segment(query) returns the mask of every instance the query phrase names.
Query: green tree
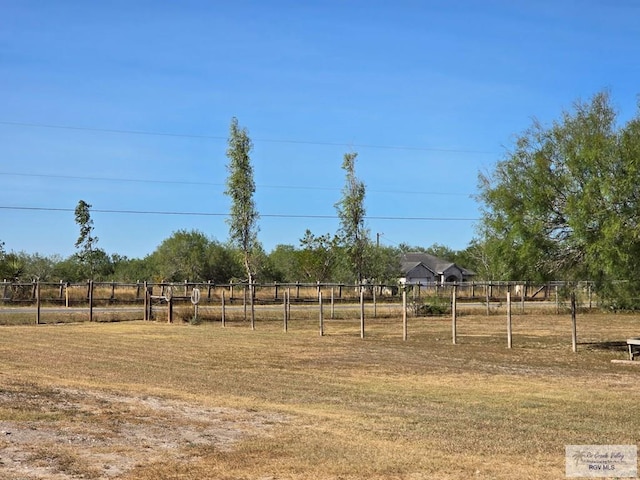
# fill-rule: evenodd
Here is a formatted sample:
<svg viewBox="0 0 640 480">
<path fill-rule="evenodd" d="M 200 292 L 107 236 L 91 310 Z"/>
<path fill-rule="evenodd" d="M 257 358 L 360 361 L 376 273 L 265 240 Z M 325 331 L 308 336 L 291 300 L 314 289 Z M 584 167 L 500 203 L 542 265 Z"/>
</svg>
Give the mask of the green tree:
<svg viewBox="0 0 640 480">
<path fill-rule="evenodd" d="M 269 254 L 269 260 L 272 266 L 273 271 L 274 281 L 287 282 L 294 282 L 301 279 L 299 261 L 299 251 L 292 245 L 278 244 Z"/>
<path fill-rule="evenodd" d="M 86 260 L 78 252 L 63 260 L 56 262 L 53 266 L 51 273 L 51 278 L 54 279 L 72 282 L 78 282 L 90 279 L 100 281 L 111 279 L 115 270 L 110 256 L 102 249 L 97 248 L 92 250 L 90 260 Z"/>
<path fill-rule="evenodd" d="M 453 262 L 457 261 L 458 252 L 454 250 L 447 246 L 437 243 L 435 243 L 425 249 L 425 252 L 439 258 Z"/>
<path fill-rule="evenodd" d="M 2 279 L 6 278 L 6 253 L 4 247 L 4 242 L 0 240 L 0 276 Z"/>
<path fill-rule="evenodd" d="M 81 263 L 87 267 L 89 277 L 93 279 L 95 272 L 95 264 L 97 259 L 94 258 L 95 246 L 99 238 L 93 235 L 93 221 L 90 214 L 91 205 L 80 199 L 75 209 L 75 222 L 80 226 L 80 232 L 75 244 L 76 249 L 78 250 L 77 254 Z"/>
<path fill-rule="evenodd" d="M 3 278 L 13 281 L 25 280 L 25 268 L 26 266 L 24 260 L 18 253 L 11 252 L 4 254 L 3 259 Z"/>
<path fill-rule="evenodd" d="M 67 282 L 78 282 L 87 279 L 85 266 L 81 264 L 77 254 L 74 254 L 56 263 L 53 269 L 52 276 L 53 279 L 60 280 Z"/>
<path fill-rule="evenodd" d="M 489 280 L 502 278 L 493 269 L 495 266 L 495 262 L 492 262 L 487 249 L 487 243 L 479 239 L 475 238 L 470 243 L 465 250 L 458 252 L 456 263 L 476 273 L 478 280 Z"/>
<path fill-rule="evenodd" d="M 230 237 L 231 242 L 238 247 L 241 252 L 248 283 L 252 286 L 256 269 L 253 256 L 257 245 L 258 221 L 259 216 L 254 203 L 255 184 L 253 177 L 253 169 L 250 156 L 253 146 L 246 129 L 239 127 L 237 118 L 234 117 L 231 122 L 228 143 L 227 156 L 229 160 L 227 166 L 228 174 L 225 193 L 231 199 L 230 217 L 228 221 Z"/>
<path fill-rule="evenodd" d="M 343 187 L 341 200 L 335 205 L 340 221 L 339 238 L 346 251 L 352 271 L 359 285 L 363 282 L 366 259 L 367 245 L 369 244 L 368 231 L 365 227 L 365 209 L 364 205 L 365 189 L 364 183 L 357 178 L 355 172 L 355 164 L 358 153 L 348 153 L 344 155 L 342 168 L 346 173 L 345 186 Z"/>
<path fill-rule="evenodd" d="M 42 281 L 49 281 L 53 280 L 53 274 L 56 264 L 62 260 L 60 256 L 56 255 L 48 256 L 44 256 L 38 253 L 28 254 L 25 252 L 20 252 L 19 256 L 24 264 L 25 277 Z"/>
<path fill-rule="evenodd" d="M 400 253 L 419 252 L 427 253 L 436 257 L 453 262 L 457 262 L 458 252 L 447 246 L 437 243 L 435 243 L 428 247 L 416 246 L 412 246 L 405 243 L 400 243 L 399 247 Z"/>
<path fill-rule="evenodd" d="M 327 282 L 332 276 L 337 259 L 337 254 L 338 238 L 329 234 L 314 236 L 308 228 L 300 242 L 301 249 L 298 255 L 298 265 L 303 278 L 309 281 Z"/>
<path fill-rule="evenodd" d="M 187 280 L 192 281 L 201 281 L 208 280 L 209 268 L 208 258 L 210 241 L 203 232 L 195 231 L 180 230 L 175 232 L 161 243 L 153 253 L 155 270 L 161 279 L 174 282 Z"/>
<path fill-rule="evenodd" d="M 143 258 L 130 258 L 115 254 L 112 255 L 113 271 L 113 280 L 121 282 L 125 282 L 150 281 L 157 277 L 155 266 L 152 259 L 152 255 L 148 255 Z"/>
<path fill-rule="evenodd" d="M 92 278 L 96 280 L 103 281 L 111 279 L 114 272 L 114 267 L 111 255 L 107 254 L 103 249 L 95 248 L 92 253 L 91 263 L 93 270 L 93 274 Z"/>
<path fill-rule="evenodd" d="M 621 128 L 616 127 L 616 114 L 607 91 L 595 95 L 588 103 L 576 102 L 572 111 L 563 113 L 562 118 L 547 129 L 537 121 L 517 139 L 514 149 L 498 164 L 492 173 L 479 175 L 480 199 L 483 205 L 480 229 L 484 250 L 494 265 L 491 271 L 505 279 L 517 280 L 594 280 L 601 297 L 622 306 L 640 306 L 640 298 L 633 298 L 640 284 L 635 273 L 640 265 L 640 196 L 637 186 L 640 182 L 640 167 L 637 159 L 640 152 L 640 119 L 634 118 Z"/>
<path fill-rule="evenodd" d="M 399 249 L 393 247 L 374 245 L 369 242 L 367 258 L 371 259 L 368 263 L 369 267 L 367 270 L 367 277 L 373 280 L 376 284 L 396 285 L 401 275 L 401 254 Z"/>
<path fill-rule="evenodd" d="M 239 258 L 237 250 L 231 245 L 221 243 L 216 241 L 211 241 L 208 248 L 207 257 L 208 270 L 207 279 L 217 283 L 228 283 L 234 278 L 239 278 L 242 274 L 243 270 L 243 266 Z"/>
</svg>

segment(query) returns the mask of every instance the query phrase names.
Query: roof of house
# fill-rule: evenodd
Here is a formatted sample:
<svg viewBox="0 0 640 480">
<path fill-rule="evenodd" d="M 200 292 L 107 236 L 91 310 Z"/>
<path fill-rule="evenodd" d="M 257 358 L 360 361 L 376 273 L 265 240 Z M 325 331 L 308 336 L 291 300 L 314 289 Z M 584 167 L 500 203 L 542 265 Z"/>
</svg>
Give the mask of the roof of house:
<svg viewBox="0 0 640 480">
<path fill-rule="evenodd" d="M 453 266 L 457 267 L 465 276 L 470 276 L 475 275 L 475 273 L 447 260 L 436 257 L 427 253 L 419 252 L 411 252 L 403 254 L 401 265 L 402 273 L 407 273 L 421 263 L 431 271 L 437 274 L 441 274 Z"/>
<path fill-rule="evenodd" d="M 404 274 L 408 274 L 406 273 L 410 272 L 420 265 L 421 265 L 425 266 L 423 267 L 429 270 L 434 274 L 436 273 L 430 268 L 426 265 L 419 261 L 402 261 L 401 264 L 401 272 Z"/>
</svg>

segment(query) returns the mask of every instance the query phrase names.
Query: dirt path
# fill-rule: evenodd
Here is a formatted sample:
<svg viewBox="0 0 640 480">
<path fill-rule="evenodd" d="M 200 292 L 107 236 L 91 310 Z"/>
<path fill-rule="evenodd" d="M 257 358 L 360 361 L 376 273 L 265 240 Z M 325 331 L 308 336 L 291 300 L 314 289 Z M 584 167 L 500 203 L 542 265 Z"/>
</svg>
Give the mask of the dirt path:
<svg viewBox="0 0 640 480">
<path fill-rule="evenodd" d="M 204 447 L 220 450 L 231 449 L 236 442 L 250 435 L 265 434 L 270 426 L 287 420 L 283 416 L 225 408 L 210 408 L 183 402 L 155 397 L 138 397 L 116 395 L 94 391 L 71 389 L 45 389 L 31 385 L 0 386 L 0 420 L 0 435 L 0 480 L 64 480 L 82 478 L 116 478 L 136 466 L 160 460 L 190 461 L 197 457 Z"/>
</svg>

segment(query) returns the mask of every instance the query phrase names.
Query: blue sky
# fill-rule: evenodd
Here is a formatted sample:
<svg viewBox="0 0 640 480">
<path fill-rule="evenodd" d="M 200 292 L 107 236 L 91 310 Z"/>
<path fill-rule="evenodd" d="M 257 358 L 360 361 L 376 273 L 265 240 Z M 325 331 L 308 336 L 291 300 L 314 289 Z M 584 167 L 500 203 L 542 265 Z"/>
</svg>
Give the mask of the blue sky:
<svg viewBox="0 0 640 480">
<path fill-rule="evenodd" d="M 345 180 L 341 165 L 344 153 L 357 151 L 356 175 L 366 184 L 367 228 L 384 246 L 441 244 L 461 250 L 472 240 L 479 207 L 475 200 L 478 171 L 488 172 L 535 117 L 547 125 L 575 102 L 608 88 L 623 121 L 635 115 L 639 83 L 640 3 L 629 1 L 381 1 L 377 0 L 269 1 L 14 1 L 0 0 L 0 238 L 8 251 L 71 255 L 79 232 L 72 213 L 80 198 L 90 204 L 99 247 L 110 253 L 142 258 L 178 229 L 198 229 L 218 241 L 227 241 L 226 144 L 230 120 L 235 115 L 254 141 L 253 159 L 257 209 L 261 215 L 259 238 L 268 252 L 278 244 L 297 245 L 307 228 L 317 235 L 337 232 L 336 204 Z"/>
</svg>

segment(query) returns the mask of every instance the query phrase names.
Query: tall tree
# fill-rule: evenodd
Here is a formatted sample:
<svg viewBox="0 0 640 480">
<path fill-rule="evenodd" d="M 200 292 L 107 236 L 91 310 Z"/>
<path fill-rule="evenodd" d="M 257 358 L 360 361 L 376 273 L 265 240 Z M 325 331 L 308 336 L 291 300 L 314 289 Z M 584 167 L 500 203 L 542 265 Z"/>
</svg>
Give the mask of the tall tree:
<svg viewBox="0 0 640 480">
<path fill-rule="evenodd" d="M 6 274 L 5 271 L 6 268 L 5 259 L 6 254 L 4 248 L 4 242 L 0 240 L 0 277 L 4 278 Z"/>
<path fill-rule="evenodd" d="M 620 129 L 616 126 L 616 114 L 607 91 L 595 95 L 588 103 L 576 102 L 572 111 L 564 113 L 549 129 L 537 122 L 517 139 L 514 150 L 508 153 L 491 174 L 480 174 L 480 199 L 484 205 L 480 230 L 485 251 L 497 268 L 490 269 L 505 279 L 532 280 L 594 280 L 601 296 L 624 306 L 640 305 L 639 301 L 632 299 L 631 290 L 640 287 L 635 271 L 640 267 L 640 183 L 640 167 L 637 162 L 640 151 L 640 119 L 635 118 Z"/>
<path fill-rule="evenodd" d="M 355 172 L 355 164 L 358 153 L 348 153 L 344 155 L 342 168 L 346 173 L 345 184 L 343 188 L 341 200 L 335 205 L 340 219 L 339 237 L 347 252 L 352 270 L 357 280 L 358 284 L 362 283 L 365 266 L 365 259 L 368 242 L 368 231 L 365 227 L 365 209 L 364 205 L 365 191 L 365 184 L 357 178 Z"/>
<path fill-rule="evenodd" d="M 243 263 L 251 293 L 250 297 L 253 301 L 253 294 L 254 274 L 256 270 L 254 263 L 254 253 L 258 244 L 257 236 L 259 215 L 256 209 L 254 200 L 255 184 L 253 177 L 253 169 L 250 156 L 253 146 L 246 129 L 239 127 L 237 118 L 233 117 L 231 122 L 228 142 L 227 155 L 229 162 L 227 166 L 228 174 L 225 194 L 229 196 L 231 200 L 230 217 L 228 221 L 231 242 L 237 246 L 242 253 Z M 254 312 L 251 308 L 252 328 L 254 325 Z"/>
<path fill-rule="evenodd" d="M 243 255 L 243 263 L 246 271 L 248 282 L 252 283 L 256 266 L 252 264 L 252 256 L 257 244 L 258 223 L 259 215 L 256 209 L 254 200 L 255 184 L 253 177 L 253 169 L 250 156 L 253 146 L 246 129 L 239 127 L 237 118 L 233 117 L 231 122 L 228 143 L 227 155 L 229 162 L 227 166 L 228 174 L 225 194 L 229 196 L 231 200 L 230 218 L 228 220 L 230 239 L 241 251 Z"/>
<path fill-rule="evenodd" d="M 94 254 L 95 246 L 99 238 L 93 235 L 93 221 L 90 214 L 91 205 L 80 199 L 75 209 L 75 222 L 79 225 L 80 229 L 79 237 L 76 241 L 75 246 L 78 250 L 77 254 L 81 263 L 87 267 L 90 278 L 93 278 L 95 271 L 94 260 Z"/>
</svg>

